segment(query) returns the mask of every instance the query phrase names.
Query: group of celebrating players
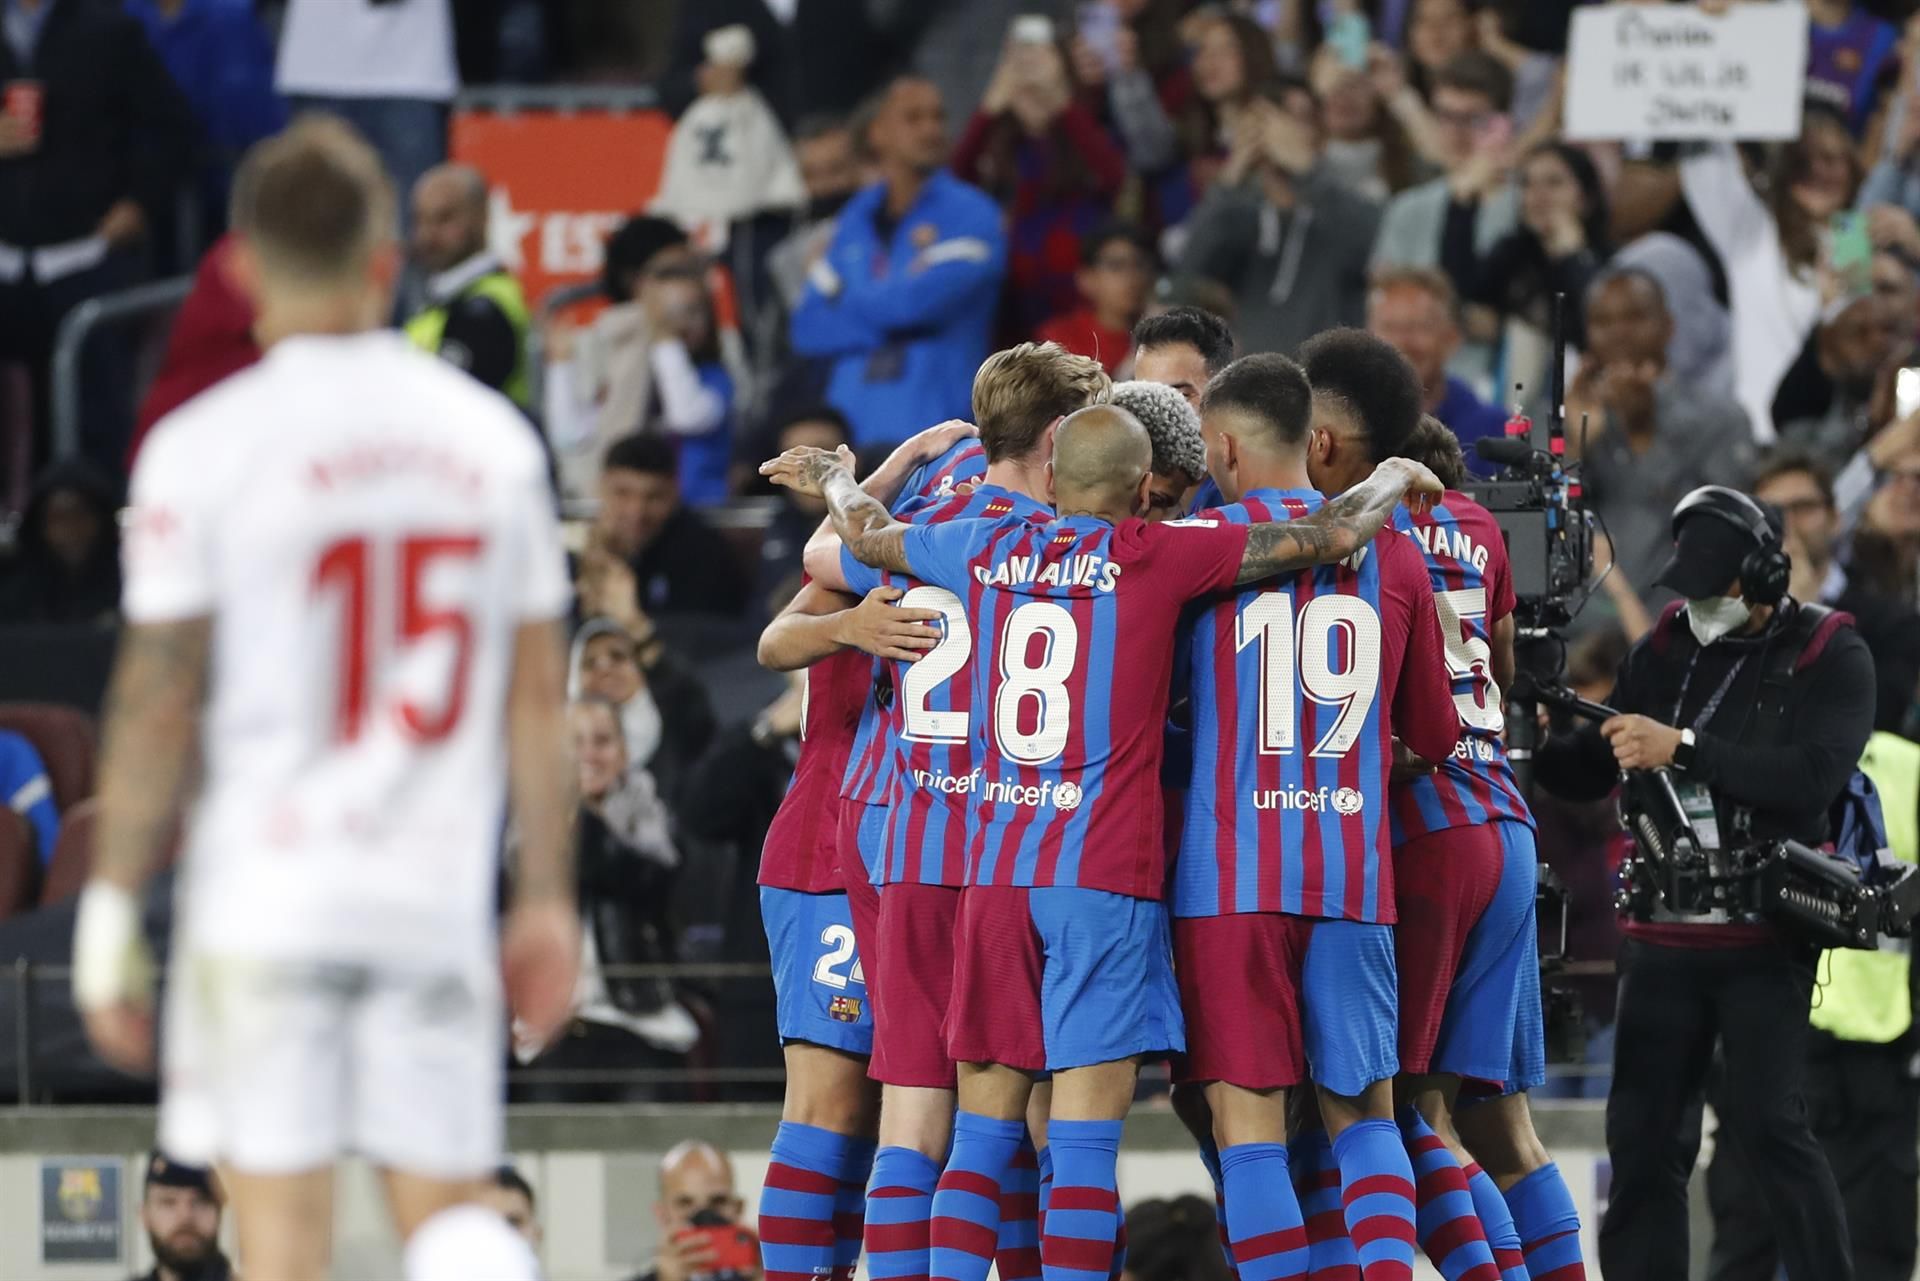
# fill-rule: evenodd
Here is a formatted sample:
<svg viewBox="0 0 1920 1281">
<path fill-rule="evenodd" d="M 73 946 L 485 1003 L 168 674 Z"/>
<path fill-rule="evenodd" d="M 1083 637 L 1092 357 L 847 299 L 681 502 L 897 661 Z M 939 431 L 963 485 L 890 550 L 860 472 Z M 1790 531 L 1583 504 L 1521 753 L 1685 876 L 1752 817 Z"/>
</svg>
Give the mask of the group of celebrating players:
<svg viewBox="0 0 1920 1281">
<path fill-rule="evenodd" d="M 767 1281 L 849 1276 L 864 1243 L 875 1279 L 1006 1280 L 1101 1281 L 1122 1267 L 1126 1245 L 1115 1180 L 1121 1131 L 1143 1061 L 1172 1060 L 1175 1107 L 1194 1135 L 1222 1206 L 1222 1248 L 1240 1281 L 1410 1278 L 1416 1240 L 1448 1281 L 1583 1279 L 1577 1209 L 1532 1128 L 1523 1093 L 1545 1078 L 1536 943 L 1534 824 L 1505 757 L 1502 688 L 1512 673 L 1514 596 L 1505 550 L 1493 518 L 1462 494 L 1459 444 L 1423 411 L 1414 373 L 1390 347 L 1356 329 L 1320 334 L 1293 360 L 1265 353 L 1233 360 L 1231 334 L 1204 313 L 1180 311 L 1146 322 L 1132 382 L 1113 386 L 1097 362 L 1031 343 L 990 355 L 973 382 L 973 420 L 923 430 L 856 485 L 846 451 L 794 450 L 762 466 L 775 482 L 825 498 L 831 515 L 805 551 L 809 583 L 761 638 L 763 664 L 808 672 L 802 748 L 793 783 L 765 844 L 760 879 L 789 1084 L 760 1209 Z"/>
</svg>

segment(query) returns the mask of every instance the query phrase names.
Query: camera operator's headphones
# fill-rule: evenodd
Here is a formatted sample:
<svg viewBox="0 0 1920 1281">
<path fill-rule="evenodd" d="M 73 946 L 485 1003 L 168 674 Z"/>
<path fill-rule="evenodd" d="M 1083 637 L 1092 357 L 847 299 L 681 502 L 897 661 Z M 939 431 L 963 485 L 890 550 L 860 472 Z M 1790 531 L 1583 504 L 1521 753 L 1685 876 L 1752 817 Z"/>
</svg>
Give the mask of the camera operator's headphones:
<svg viewBox="0 0 1920 1281">
<path fill-rule="evenodd" d="M 1671 519 L 1672 534 L 1677 538 L 1683 522 L 1697 516 L 1711 517 L 1733 526 L 1753 540 L 1756 546 L 1743 557 L 1739 569 L 1739 582 L 1743 596 L 1751 605 L 1775 605 L 1786 595 L 1792 564 L 1782 545 L 1781 529 L 1767 507 L 1752 497 L 1726 486 L 1708 485 L 1694 489 L 1675 507 Z"/>
</svg>

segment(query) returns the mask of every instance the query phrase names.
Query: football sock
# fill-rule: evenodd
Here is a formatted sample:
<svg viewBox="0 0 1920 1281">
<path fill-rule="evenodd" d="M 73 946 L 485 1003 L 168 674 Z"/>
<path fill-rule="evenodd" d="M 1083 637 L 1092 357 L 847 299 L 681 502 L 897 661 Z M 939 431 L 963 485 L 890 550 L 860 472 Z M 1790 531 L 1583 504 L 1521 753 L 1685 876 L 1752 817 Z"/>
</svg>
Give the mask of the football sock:
<svg viewBox="0 0 1920 1281">
<path fill-rule="evenodd" d="M 1411 1281 L 1415 1238 L 1415 1202 L 1411 1164 L 1394 1121 L 1382 1118 L 1368 1118 L 1350 1125 L 1332 1142 L 1333 1151 L 1341 1173 L 1341 1198 L 1347 1229 L 1359 1256 L 1363 1281 Z"/>
<path fill-rule="evenodd" d="M 876 1143 L 867 1139 L 855 1139 L 848 1142 L 840 1174 L 840 1182 L 835 1201 L 833 1223 L 835 1238 L 833 1281 L 852 1281 L 859 1259 L 864 1231 L 864 1216 L 868 1184 L 876 1157 Z"/>
<path fill-rule="evenodd" d="M 956 1113 L 953 1144 L 933 1197 L 930 1233 L 930 1275 L 943 1281 L 986 1281 L 998 1244 L 1000 1186 L 1026 1128 L 1022 1119 L 1000 1120 L 963 1111 Z"/>
<path fill-rule="evenodd" d="M 1465 1167 L 1472 1199 L 1491 1247 L 1503 1281 L 1530 1281 L 1521 1241 L 1510 1210 L 1492 1178 L 1475 1162 Z"/>
<path fill-rule="evenodd" d="M 1037 1156 L 1029 1139 L 1024 1134 L 1001 1182 L 998 1242 L 995 1257 L 996 1270 L 1000 1281 L 1035 1281 L 1041 1274 L 1039 1205 L 1040 1171 Z"/>
<path fill-rule="evenodd" d="M 1229 1270 L 1238 1276 L 1238 1269 L 1228 1231 L 1224 1178 L 1221 1166 L 1220 1152 L 1214 1139 L 1209 1136 L 1201 1141 L 1199 1155 L 1211 1178 L 1215 1193 L 1215 1205 L 1217 1226 L 1221 1249 Z"/>
<path fill-rule="evenodd" d="M 1309 1281 L 1360 1281 L 1360 1261 L 1347 1229 L 1340 1198 L 1341 1176 L 1333 1157 L 1328 1135 L 1320 1129 L 1293 1141 L 1289 1154 L 1295 1174 L 1295 1187 L 1307 1231 Z"/>
<path fill-rule="evenodd" d="M 869 1276 L 875 1281 L 926 1281 L 929 1275 L 930 1223 L 934 1193 L 941 1172 L 934 1160 L 911 1148 L 889 1147 L 880 1149 L 874 1160 L 864 1228 Z"/>
<path fill-rule="evenodd" d="M 841 1179 L 854 1138 L 817 1127 L 782 1121 L 776 1132 L 761 1197 L 759 1223 L 765 1281 L 814 1281 L 832 1274 L 836 1252 L 835 1217 Z"/>
<path fill-rule="evenodd" d="M 1289 1177 L 1287 1149 L 1279 1143 L 1236 1144 L 1219 1152 L 1225 1186 L 1226 1228 L 1240 1281 L 1305 1281 L 1308 1258 L 1307 1239 L 1302 1213 Z"/>
<path fill-rule="evenodd" d="M 538 1281 L 539 1267 L 529 1244 L 493 1209 L 470 1203 L 449 1207 L 428 1217 L 407 1240 L 403 1255 L 403 1271 L 406 1281 L 469 1281 L 481 1275 L 499 1281 Z"/>
<path fill-rule="evenodd" d="M 1526 1265 L 1531 1281 L 1585 1281 L 1586 1277 L 1581 1249 L 1579 1216 L 1572 1197 L 1556 1165 L 1551 1162 L 1524 1177 L 1504 1194 L 1524 1248 Z"/>
<path fill-rule="evenodd" d="M 1118 1151 L 1123 1125 L 1121 1121 L 1052 1121 L 1048 1135 L 1055 1179 L 1042 1238 L 1043 1274 L 1047 1281 L 1108 1281 L 1115 1255 L 1120 1220 L 1116 1180 Z"/>
<path fill-rule="evenodd" d="M 1493 1253 L 1477 1215 L 1465 1171 L 1418 1110 L 1408 1106 L 1399 1113 L 1399 1126 L 1415 1174 L 1416 1228 L 1421 1247 L 1446 1281 L 1501 1281 Z"/>
</svg>

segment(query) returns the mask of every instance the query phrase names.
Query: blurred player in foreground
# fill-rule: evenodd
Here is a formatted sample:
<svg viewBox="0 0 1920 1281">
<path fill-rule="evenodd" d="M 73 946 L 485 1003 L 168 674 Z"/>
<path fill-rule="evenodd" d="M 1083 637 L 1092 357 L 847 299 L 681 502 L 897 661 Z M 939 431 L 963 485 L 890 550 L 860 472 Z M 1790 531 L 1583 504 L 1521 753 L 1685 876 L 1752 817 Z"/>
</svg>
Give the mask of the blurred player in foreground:
<svg viewBox="0 0 1920 1281">
<path fill-rule="evenodd" d="M 399 264 L 391 193 L 373 150 L 340 122 L 316 118 L 258 146 L 242 165 L 235 187 L 236 270 L 255 306 L 264 359 L 158 425 L 133 474 L 122 643 L 109 695 L 98 851 L 76 924 L 74 990 L 94 1046 L 111 1064 L 138 1071 L 151 1063 L 150 971 L 139 928 L 141 887 L 192 793 L 168 1002 L 161 1143 L 181 1160 L 221 1163 L 233 1193 L 243 1271 L 264 1281 L 316 1281 L 329 1271 L 334 1162 L 354 1150 L 381 1169 L 411 1281 L 532 1281 L 537 1267 L 527 1244 L 482 1200 L 502 1147 L 503 986 L 529 1035 L 549 1037 L 568 1013 L 580 948 L 571 868 L 561 625 L 569 592 L 540 448 L 508 401 L 380 327 Z M 494 873 L 508 782 L 521 853 L 503 938 L 496 938 Z"/>
</svg>

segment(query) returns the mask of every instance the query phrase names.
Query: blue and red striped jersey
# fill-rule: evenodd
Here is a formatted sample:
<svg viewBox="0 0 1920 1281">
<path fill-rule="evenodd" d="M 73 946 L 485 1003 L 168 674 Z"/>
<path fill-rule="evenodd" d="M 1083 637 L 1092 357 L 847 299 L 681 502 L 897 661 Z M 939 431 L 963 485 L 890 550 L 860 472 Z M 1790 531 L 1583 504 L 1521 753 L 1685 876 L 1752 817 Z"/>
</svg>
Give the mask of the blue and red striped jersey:
<svg viewBox="0 0 1920 1281">
<path fill-rule="evenodd" d="M 895 694 L 887 713 L 898 783 L 891 794 L 881 885 L 902 881 L 952 886 L 962 885 L 972 788 L 979 776 L 981 763 L 974 755 L 972 683 L 975 657 L 971 623 L 964 602 L 949 590 L 903 574 L 883 572 L 861 564 L 843 549 L 842 569 L 851 590 L 863 593 L 884 584 L 905 590 L 898 606 L 941 610 L 946 615 L 942 642 L 913 663 L 891 663 Z M 924 499 L 904 505 L 895 516 L 914 525 L 961 519 L 999 519 L 1010 515 L 1044 522 L 1052 518 L 1052 508 L 1022 493 L 982 483 L 971 495 Z"/>
<path fill-rule="evenodd" d="M 1534 820 L 1508 762 L 1504 741 L 1504 697 L 1491 671 L 1491 634 L 1494 624 L 1513 613 L 1515 601 L 1510 564 L 1502 534 L 1493 516 L 1467 496 L 1449 491 L 1427 514 L 1414 516 L 1404 506 L 1395 512 L 1394 526 L 1409 536 L 1425 559 L 1445 646 L 1453 697 L 1464 730 L 1461 739 L 1436 772 L 1394 785 L 1392 842 L 1396 845 L 1429 832 L 1511 818 L 1532 825 Z"/>
<path fill-rule="evenodd" d="M 1159 772 L 1177 615 L 1186 600 L 1230 587 L 1245 555 L 1247 529 L 1219 524 L 1150 524 L 1133 518 L 1117 526 L 1095 517 L 1071 516 L 1038 523 L 1010 515 L 999 520 L 949 521 L 916 526 L 905 534 L 907 561 L 916 577 L 959 596 L 972 623 L 977 781 L 969 787 L 977 819 L 970 833 L 965 873 L 967 884 L 1084 887 L 1152 900 L 1163 896 L 1166 863 Z"/>
<path fill-rule="evenodd" d="M 896 773 L 883 703 L 892 696 L 891 674 L 878 659 L 868 659 L 875 696 L 868 699 L 858 726 L 841 785 L 841 796 L 868 804 L 888 804 Z M 958 442 L 938 458 L 911 471 L 892 509 L 896 516 L 911 506 L 928 500 L 951 498 L 960 484 L 979 481 L 985 476 L 986 462 L 983 449 L 974 438 Z"/>
<path fill-rule="evenodd" d="M 1187 688 L 1193 725 L 1193 767 L 1173 885 L 1173 912 L 1182 917 L 1270 911 L 1389 924 L 1395 919 L 1388 821 L 1388 781 L 1395 733 L 1417 751 L 1447 754 L 1459 736 L 1430 586 L 1416 550 L 1399 534 L 1385 530 L 1352 560 L 1244 589 L 1187 616 Z M 1238 525 L 1299 518 L 1319 508 L 1324 500 L 1313 490 L 1262 489 L 1201 517 Z"/>
<path fill-rule="evenodd" d="M 792 780 L 771 824 L 764 843 L 758 878 L 759 885 L 815 893 L 844 890 L 837 852 L 838 791 L 862 709 L 871 702 L 871 658 L 858 650 L 845 649 L 828 656 L 807 668 L 800 749 Z"/>
</svg>

